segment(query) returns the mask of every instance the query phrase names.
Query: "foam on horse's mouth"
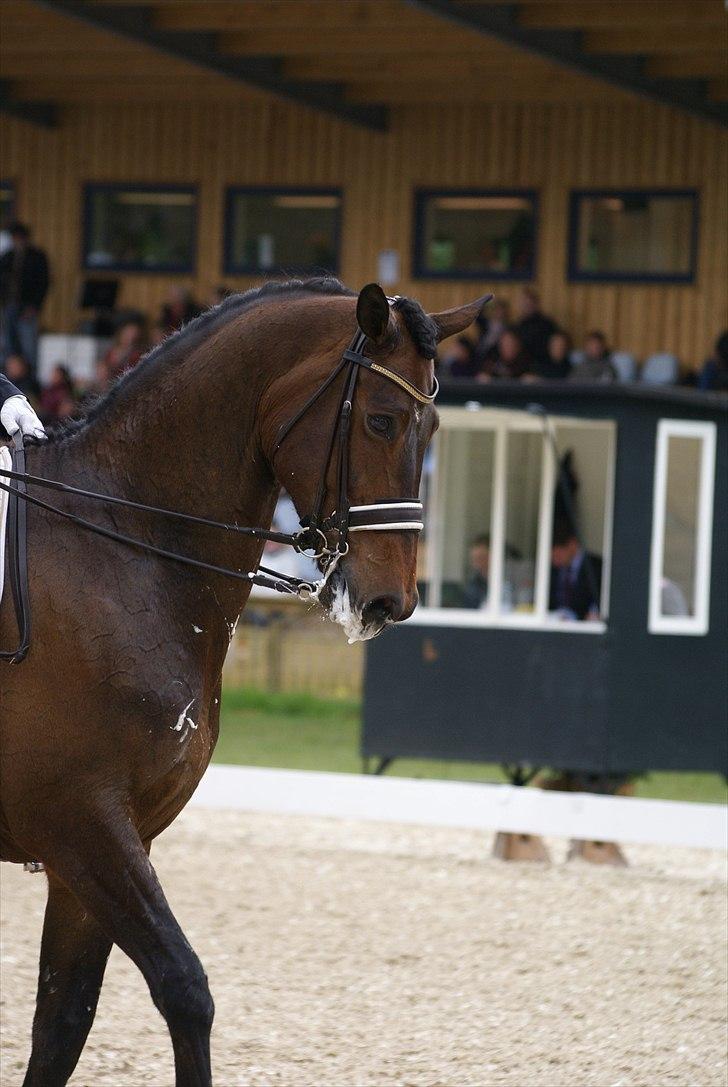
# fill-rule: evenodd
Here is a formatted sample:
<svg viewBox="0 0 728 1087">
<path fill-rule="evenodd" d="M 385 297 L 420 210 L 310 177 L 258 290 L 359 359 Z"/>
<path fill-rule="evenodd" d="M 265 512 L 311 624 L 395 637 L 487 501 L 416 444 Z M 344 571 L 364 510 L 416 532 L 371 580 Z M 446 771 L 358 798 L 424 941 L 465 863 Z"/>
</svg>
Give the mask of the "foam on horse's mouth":
<svg viewBox="0 0 728 1087">
<path fill-rule="evenodd" d="M 361 610 L 352 605 L 348 585 L 343 577 L 338 576 L 332 591 L 330 604 L 328 610 L 330 619 L 342 626 L 349 644 L 375 637 L 380 633 L 382 628 L 371 624 L 365 625 Z"/>
</svg>

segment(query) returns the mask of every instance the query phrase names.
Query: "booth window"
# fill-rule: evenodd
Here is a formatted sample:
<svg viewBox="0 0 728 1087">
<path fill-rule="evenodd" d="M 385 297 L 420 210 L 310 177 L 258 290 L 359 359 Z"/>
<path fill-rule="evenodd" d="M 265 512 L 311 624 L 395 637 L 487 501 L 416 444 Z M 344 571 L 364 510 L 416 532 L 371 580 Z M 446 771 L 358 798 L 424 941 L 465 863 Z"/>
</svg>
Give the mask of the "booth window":
<svg viewBox="0 0 728 1087">
<path fill-rule="evenodd" d="M 440 429 L 426 458 L 421 493 L 425 506 L 426 528 L 419 543 L 418 576 L 421 602 L 413 621 L 468 626 L 519 626 L 599 632 L 605 628 L 608 607 L 616 428 L 612 422 L 559 417 L 550 420 L 520 412 L 491 409 L 442 408 L 440 414 Z"/>
<path fill-rule="evenodd" d="M 416 277 L 427 278 L 527 280 L 533 278 L 535 261 L 537 201 L 535 192 L 528 190 L 459 190 L 421 189 L 415 193 L 415 212 L 413 272 Z"/>
<path fill-rule="evenodd" d="M 712 512 L 714 487 L 716 424 L 663 419 L 658 424 L 656 454 L 650 579 L 649 626 L 650 633 L 704 635 L 709 630 L 709 610 Z"/>
<path fill-rule="evenodd" d="M 15 200 L 14 188 L 11 182 L 2 181 L 0 184 L 0 230 L 6 230 L 10 223 L 13 217 Z"/>
<path fill-rule="evenodd" d="M 695 190 L 578 190 L 571 193 L 569 252 L 569 277 L 570 281 L 690 283 L 695 279 L 697 244 L 698 198 Z"/>
<path fill-rule="evenodd" d="M 193 273 L 195 265 L 197 198 L 195 188 L 176 186 L 151 186 L 112 184 L 90 184 L 85 187 L 84 216 L 83 265 L 88 270 L 182 273 Z"/>
<path fill-rule="evenodd" d="M 340 225 L 342 205 L 341 191 L 337 189 L 232 188 L 227 191 L 225 227 L 225 273 L 230 274 L 270 274 L 287 273 L 304 274 L 337 273 L 340 265 Z"/>
</svg>

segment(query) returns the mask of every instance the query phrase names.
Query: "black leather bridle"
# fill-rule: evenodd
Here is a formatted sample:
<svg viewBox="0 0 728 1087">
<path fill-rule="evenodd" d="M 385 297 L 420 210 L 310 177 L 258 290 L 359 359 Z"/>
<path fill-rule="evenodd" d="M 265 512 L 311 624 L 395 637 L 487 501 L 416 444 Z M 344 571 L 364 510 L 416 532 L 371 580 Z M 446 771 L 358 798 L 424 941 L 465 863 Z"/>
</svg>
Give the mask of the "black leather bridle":
<svg viewBox="0 0 728 1087">
<path fill-rule="evenodd" d="M 348 498 L 349 440 L 353 400 L 360 367 L 389 379 L 422 404 L 432 404 L 439 390 L 436 377 L 432 393 L 424 393 L 400 374 L 372 360 L 362 352 L 368 336 L 359 329 L 336 367 L 294 416 L 281 427 L 277 437 L 276 452 L 299 421 L 343 372 L 344 384 L 311 514 L 301 520 L 300 532 L 282 533 L 255 527 L 240 526 L 105 495 L 26 473 L 25 452 L 19 430 L 15 435 L 11 470 L 0 468 L 0 476 L 6 477 L 0 488 L 9 493 L 8 526 L 8 554 L 11 589 L 20 639 L 14 651 L 0 651 L 0 659 L 19 664 L 27 654 L 30 644 L 31 622 L 28 587 L 26 520 L 28 503 L 103 537 L 179 563 L 307 599 L 316 599 L 349 548 L 349 534 L 367 531 L 421 531 L 423 507 L 418 499 L 388 499 L 365 505 L 350 505 Z M 311 552 L 322 568 L 322 577 L 315 583 L 260 566 L 253 572 L 243 572 L 222 567 L 176 553 L 94 523 L 59 508 L 28 493 L 27 484 L 107 504 L 132 509 L 183 522 L 292 546 L 298 552 Z M 337 457 L 336 508 L 327 518 L 323 514 L 330 466 L 335 453 Z"/>
</svg>

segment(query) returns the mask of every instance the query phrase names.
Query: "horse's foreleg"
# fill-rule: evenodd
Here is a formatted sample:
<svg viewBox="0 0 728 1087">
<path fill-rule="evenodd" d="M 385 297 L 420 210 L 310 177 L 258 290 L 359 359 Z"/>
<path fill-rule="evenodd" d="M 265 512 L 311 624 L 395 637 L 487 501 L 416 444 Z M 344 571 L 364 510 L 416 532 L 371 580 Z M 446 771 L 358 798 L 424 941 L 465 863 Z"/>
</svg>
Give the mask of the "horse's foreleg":
<svg viewBox="0 0 728 1087">
<path fill-rule="evenodd" d="M 173 915 L 142 843 L 127 817 L 121 816 L 111 825 L 107 815 L 104 826 L 76 818 L 73 835 L 66 838 L 62 854 L 49 859 L 48 866 L 59 875 L 96 919 L 106 934 L 135 962 L 147 981 L 153 1001 L 163 1016 L 169 1029 L 174 1050 L 177 1087 L 210 1087 L 211 1077 L 209 1043 L 214 1007 L 204 970 Z"/>
<path fill-rule="evenodd" d="M 33 1027 L 32 1051 L 23 1087 L 63 1087 L 73 1072 L 93 1021 L 111 942 L 94 919 L 60 881 L 50 875 L 41 949 L 36 1010 Z"/>
</svg>

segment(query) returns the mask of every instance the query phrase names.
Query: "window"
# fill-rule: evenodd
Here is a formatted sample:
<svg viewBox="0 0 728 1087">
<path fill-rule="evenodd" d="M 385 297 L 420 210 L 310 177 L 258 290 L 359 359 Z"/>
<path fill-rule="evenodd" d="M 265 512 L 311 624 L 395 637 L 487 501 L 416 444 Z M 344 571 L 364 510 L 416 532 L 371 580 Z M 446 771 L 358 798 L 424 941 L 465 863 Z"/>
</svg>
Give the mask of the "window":
<svg viewBox="0 0 728 1087">
<path fill-rule="evenodd" d="M 189 273 L 195 270 L 197 196 L 195 188 L 175 186 L 153 186 L 110 184 L 90 184 L 85 189 L 83 257 L 84 268 L 120 271 Z"/>
<path fill-rule="evenodd" d="M 15 193 L 12 183 L 4 181 L 0 183 L 0 230 L 6 230 L 14 216 Z"/>
<path fill-rule="evenodd" d="M 227 192 L 225 235 L 225 273 L 230 274 L 272 274 L 279 273 L 308 274 L 339 271 L 341 192 L 335 189 L 233 188 Z"/>
<path fill-rule="evenodd" d="M 426 529 L 421 538 L 418 571 L 421 604 L 413 618 L 414 622 L 471 626 L 518 626 L 603 632 L 608 611 L 614 464 L 616 428 L 612 422 L 564 418 L 545 419 L 522 412 L 488 409 L 443 408 L 440 412 L 440 429 L 428 454 L 423 477 Z M 569 479 L 566 499 L 559 479 Z"/>
<path fill-rule="evenodd" d="M 695 277 L 697 242 L 698 199 L 695 190 L 608 190 L 592 191 L 580 190 L 571 193 L 569 253 L 569 279 L 578 281 L 673 282 L 692 282 Z"/>
<path fill-rule="evenodd" d="M 526 280 L 533 277 L 535 264 L 536 196 L 534 192 L 521 190 L 505 191 L 472 190 L 464 191 L 433 190 L 418 190 L 415 201 L 414 256 L 414 275 L 423 278 L 497 279 Z"/>
<path fill-rule="evenodd" d="M 658 425 L 655 467 L 654 502 L 650 578 L 649 627 L 650 633 L 704 635 L 709 629 L 709 602 L 716 429 L 714 424 L 661 419 Z"/>
</svg>

